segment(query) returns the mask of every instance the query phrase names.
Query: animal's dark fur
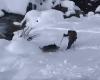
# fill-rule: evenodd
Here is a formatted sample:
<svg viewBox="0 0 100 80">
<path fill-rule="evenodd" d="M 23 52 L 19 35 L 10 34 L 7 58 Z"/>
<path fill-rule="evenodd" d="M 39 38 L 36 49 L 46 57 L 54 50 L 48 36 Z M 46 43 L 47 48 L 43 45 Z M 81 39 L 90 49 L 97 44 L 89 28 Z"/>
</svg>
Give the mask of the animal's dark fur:
<svg viewBox="0 0 100 80">
<path fill-rule="evenodd" d="M 50 44 L 50 45 L 45 46 L 41 48 L 40 49 L 44 52 L 53 52 L 57 51 L 60 47 L 58 47 L 58 46 L 54 44 Z"/>
</svg>

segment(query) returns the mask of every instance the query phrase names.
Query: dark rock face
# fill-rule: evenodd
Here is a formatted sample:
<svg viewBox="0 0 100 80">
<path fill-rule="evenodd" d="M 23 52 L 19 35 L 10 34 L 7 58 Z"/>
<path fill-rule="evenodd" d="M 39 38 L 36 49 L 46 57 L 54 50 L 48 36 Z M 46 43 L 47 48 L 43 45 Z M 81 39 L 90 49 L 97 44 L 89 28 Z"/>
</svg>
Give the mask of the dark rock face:
<svg viewBox="0 0 100 80">
<path fill-rule="evenodd" d="M 98 5 L 100 5 L 100 0 L 93 0 L 95 1 L 91 0 L 72 0 L 70 1 L 74 1 L 77 6 L 83 11 L 85 12 L 83 13 L 88 13 L 90 11 L 96 12 L 95 11 Z"/>
</svg>

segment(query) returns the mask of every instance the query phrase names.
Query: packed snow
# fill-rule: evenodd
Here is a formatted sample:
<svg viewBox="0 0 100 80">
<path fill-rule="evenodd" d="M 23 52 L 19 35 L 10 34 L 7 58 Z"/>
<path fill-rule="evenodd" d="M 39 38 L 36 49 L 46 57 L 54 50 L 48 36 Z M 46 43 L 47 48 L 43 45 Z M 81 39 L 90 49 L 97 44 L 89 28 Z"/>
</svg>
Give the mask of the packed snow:
<svg viewBox="0 0 100 80">
<path fill-rule="evenodd" d="M 24 21 L 28 22 L 26 24 L 26 26 L 34 28 L 39 26 L 36 25 L 42 25 L 43 24 L 47 25 L 48 23 L 48 25 L 51 24 L 62 21 L 63 19 L 64 21 L 63 17 L 63 13 L 59 11 L 55 10 L 54 10 L 50 9 L 52 10 L 40 11 L 34 10 L 30 11 L 26 14 L 24 19 L 23 19 L 21 23 L 22 25 Z M 40 29 L 40 26 L 39 27 Z"/>
<path fill-rule="evenodd" d="M 0 67 L 0 80 L 99 80 L 100 78 L 100 68 L 99 70 L 100 64 L 100 39 L 100 26 L 99 28 L 100 22 L 100 15 L 93 15 L 91 16 L 78 18 L 74 17 L 67 19 L 61 19 L 61 21 L 57 18 L 53 12 L 53 10 L 50 14 L 48 9 L 47 14 L 46 11 L 40 13 L 36 15 L 41 22 L 42 23 L 35 24 L 35 27 L 36 25 L 38 26 L 31 30 L 28 36 L 37 35 L 33 40 L 29 41 L 28 42 L 26 38 L 19 36 L 22 34 L 23 30 L 22 30 L 15 32 L 15 35 L 12 41 L 9 41 L 1 39 L 0 42 Z M 63 33 L 67 33 L 67 32 L 69 29 L 74 30 L 76 30 L 78 35 L 78 39 L 77 40 L 70 50 L 65 50 L 67 46 L 68 39 L 66 38 L 63 39 L 62 43 L 60 43 L 61 40 L 63 36 Z M 42 47 L 49 44 L 53 44 L 54 43 L 60 47 L 60 49 L 56 52 L 49 52 L 45 53 L 41 51 L 39 47 Z M 35 23 L 34 20 L 38 18 L 35 18 L 27 22 L 27 24 L 30 23 L 31 26 L 28 27 L 34 27 L 34 25 L 33 24 Z M 48 23 L 51 16 L 53 16 L 53 19 L 51 17 L 50 23 L 49 25 Z M 62 13 L 61 14 L 58 10 L 57 14 L 61 15 Z M 51 20 L 55 20 L 55 22 L 51 21 Z M 32 21 L 34 22 L 33 23 L 31 23 L 29 22 Z M 48 18 L 48 19 L 46 18 L 47 16 Z M 46 20 L 44 19 L 45 17 L 46 19 Z"/>
<path fill-rule="evenodd" d="M 20 14 L 25 15 L 26 11 L 26 7 L 27 7 L 29 1 L 27 0 L 0 0 L 0 9 L 3 9 L 9 12 L 16 13 Z"/>
</svg>

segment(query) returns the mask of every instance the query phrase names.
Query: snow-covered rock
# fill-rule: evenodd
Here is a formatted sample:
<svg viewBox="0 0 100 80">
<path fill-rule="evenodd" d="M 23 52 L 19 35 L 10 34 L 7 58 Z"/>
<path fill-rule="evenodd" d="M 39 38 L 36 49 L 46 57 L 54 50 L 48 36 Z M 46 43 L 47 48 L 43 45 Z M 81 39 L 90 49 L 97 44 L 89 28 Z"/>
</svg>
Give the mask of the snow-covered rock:
<svg viewBox="0 0 100 80">
<path fill-rule="evenodd" d="M 50 10 L 40 11 L 33 10 L 29 12 L 28 12 L 25 17 L 21 23 L 18 23 L 14 22 L 15 25 L 21 25 L 26 19 L 26 26 L 28 26 L 24 29 L 33 28 L 29 36 L 38 35 L 30 41 L 26 41 L 28 39 L 20 36 L 24 30 L 21 30 L 14 33 L 15 35 L 12 41 L 3 40 L 0 40 L 0 80 L 100 80 L 100 15 L 94 15 L 94 14 L 90 12 L 89 15 L 90 16 L 78 18 L 74 17 L 63 19 L 63 13 L 59 11 L 54 10 Z M 67 33 L 68 29 L 72 29 L 77 31 L 78 37 L 76 41 L 73 45 L 70 50 L 65 50 L 67 46 L 68 40 L 67 38 L 64 38 L 62 42 L 61 41 L 64 33 Z M 57 52 L 53 52 L 45 53 L 40 50 L 40 47 L 43 46 L 50 44 L 54 44 L 54 43 L 60 47 L 60 48 Z M 35 0 L 38 1 L 43 1 L 41 0 Z"/>
<path fill-rule="evenodd" d="M 100 6 L 98 6 L 95 11 L 96 12 L 100 12 Z"/>
<path fill-rule="evenodd" d="M 28 34 L 34 35 L 34 31 L 41 30 L 42 30 L 49 27 L 49 25 L 59 23 L 62 21 L 64 21 L 63 14 L 62 12 L 55 10 L 51 10 L 53 9 L 49 10 L 41 11 L 33 10 L 28 12 L 25 16 L 21 23 L 18 23 L 14 22 L 14 24 L 19 25 L 24 23 L 25 20 L 26 22 L 26 27 L 24 29 L 25 33 L 24 35 L 26 38 L 26 40 L 29 35 L 25 36 L 25 34 Z M 23 31 L 22 29 L 22 36 L 24 32 Z"/>
<path fill-rule="evenodd" d="M 4 12 L 3 13 L 0 9 L 0 17 L 1 17 L 5 15 Z"/>
<path fill-rule="evenodd" d="M 75 12 L 77 11 L 75 10 L 80 11 L 80 8 L 78 6 L 77 7 L 73 1 L 65 0 L 63 1 L 61 1 L 61 5 L 64 7 L 68 8 L 68 10 L 65 14 L 66 16 L 70 16 L 72 14 L 78 14 Z"/>
</svg>

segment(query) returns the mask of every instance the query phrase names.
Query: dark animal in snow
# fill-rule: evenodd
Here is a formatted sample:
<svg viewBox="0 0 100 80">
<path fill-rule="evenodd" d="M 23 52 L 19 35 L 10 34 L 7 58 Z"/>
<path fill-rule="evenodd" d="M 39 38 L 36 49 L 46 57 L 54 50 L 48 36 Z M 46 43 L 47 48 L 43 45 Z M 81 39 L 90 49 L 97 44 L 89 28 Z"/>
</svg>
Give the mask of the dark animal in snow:
<svg viewBox="0 0 100 80">
<path fill-rule="evenodd" d="M 40 49 L 44 52 L 55 52 L 61 47 L 59 47 L 55 44 L 49 44 L 51 45 L 44 46 L 41 48 Z"/>
</svg>

